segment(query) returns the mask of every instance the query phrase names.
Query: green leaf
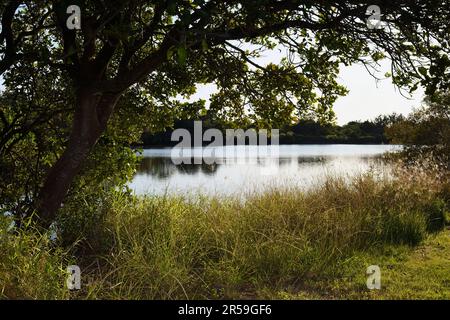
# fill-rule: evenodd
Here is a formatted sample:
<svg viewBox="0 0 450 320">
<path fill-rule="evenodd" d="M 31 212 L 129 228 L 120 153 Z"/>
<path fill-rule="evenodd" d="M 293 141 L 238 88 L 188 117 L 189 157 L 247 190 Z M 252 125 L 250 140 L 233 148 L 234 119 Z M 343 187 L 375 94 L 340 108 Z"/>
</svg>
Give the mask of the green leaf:
<svg viewBox="0 0 450 320">
<path fill-rule="evenodd" d="M 174 54 L 175 48 L 177 47 L 173 46 L 172 47 L 171 46 L 167 52 L 167 60 L 170 60 Z"/>
<path fill-rule="evenodd" d="M 170 15 L 176 15 L 178 11 L 178 9 L 176 1 L 170 1 L 168 5 L 168 6 L 167 10 Z"/>
<path fill-rule="evenodd" d="M 187 54 L 186 47 L 184 46 L 180 46 L 179 48 L 178 46 L 177 53 L 178 63 L 183 66 L 186 64 L 186 60 Z"/>
<path fill-rule="evenodd" d="M 429 76 L 428 75 L 428 72 L 426 68 L 424 67 L 419 67 L 418 69 L 419 73 L 425 77 Z"/>
<path fill-rule="evenodd" d="M 207 41 L 204 39 L 203 39 L 201 43 L 202 47 L 202 50 L 205 52 L 207 52 L 209 48 L 208 45 Z"/>
</svg>

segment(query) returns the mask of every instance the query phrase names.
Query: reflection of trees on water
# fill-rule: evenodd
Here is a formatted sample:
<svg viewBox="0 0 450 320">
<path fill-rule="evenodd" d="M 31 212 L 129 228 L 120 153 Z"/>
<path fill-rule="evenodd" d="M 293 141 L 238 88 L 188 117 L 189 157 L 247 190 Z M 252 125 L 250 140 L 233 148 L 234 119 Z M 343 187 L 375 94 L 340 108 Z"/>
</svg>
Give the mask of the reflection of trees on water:
<svg viewBox="0 0 450 320">
<path fill-rule="evenodd" d="M 190 165 L 185 163 L 181 164 L 175 166 L 177 171 L 181 173 L 181 174 L 192 175 L 197 174 L 200 170 L 204 163 L 200 164 L 194 164 L 194 163 L 192 160 Z"/>
<path fill-rule="evenodd" d="M 279 166 L 279 167 L 288 166 L 296 162 L 297 166 L 302 166 L 314 164 L 324 164 L 334 159 L 331 157 L 321 157 L 291 157 L 271 158 L 261 157 L 250 159 L 221 159 L 223 164 L 214 163 L 210 164 L 203 161 L 202 164 L 194 164 L 194 158 L 191 159 L 191 164 L 185 164 L 175 165 L 169 157 L 147 157 L 143 158 L 138 169 L 138 174 L 147 174 L 159 179 L 167 179 L 175 173 L 179 173 L 185 175 L 195 175 L 199 173 L 210 176 L 214 176 L 221 165 L 250 164 L 254 163 L 258 166 L 263 167 L 275 164 Z M 370 157 L 360 159 L 364 161 L 375 160 L 371 157 Z"/>
<path fill-rule="evenodd" d="M 142 159 L 142 160 L 138 168 L 138 173 L 150 175 L 159 179 L 165 179 L 171 176 L 177 172 L 188 175 L 194 175 L 200 172 L 207 175 L 213 175 L 218 171 L 219 164 L 208 164 L 204 162 L 201 164 L 192 164 L 195 162 L 191 158 L 191 164 L 185 164 L 175 165 L 170 158 L 160 157 L 146 157 Z"/>
<path fill-rule="evenodd" d="M 169 177 L 176 171 L 176 167 L 172 162 L 170 158 L 156 157 L 146 157 L 142 159 L 142 160 L 138 168 L 138 173 L 144 173 L 156 177 L 160 179 L 164 179 Z"/>
<path fill-rule="evenodd" d="M 286 157 L 280 158 L 276 158 L 258 157 L 256 162 L 258 166 L 262 166 L 262 167 L 270 165 L 278 165 L 279 167 L 286 166 L 291 164 L 293 160 L 294 159 Z"/>
<path fill-rule="evenodd" d="M 298 165 L 324 163 L 328 162 L 332 159 L 328 157 L 316 156 L 309 156 L 307 157 L 301 156 L 297 157 L 291 157 L 269 158 L 258 158 L 258 165 L 262 166 L 266 165 L 270 162 L 271 163 L 275 162 L 279 167 L 287 166 L 291 165 L 294 161 L 296 161 Z"/>
<path fill-rule="evenodd" d="M 297 162 L 299 165 L 315 163 L 321 163 L 323 164 L 332 160 L 333 159 L 332 157 L 316 156 L 309 156 L 307 157 L 297 157 Z"/>
<path fill-rule="evenodd" d="M 201 170 L 204 174 L 212 176 L 213 175 L 216 173 L 219 165 L 215 163 L 213 164 L 205 164 L 205 163 L 201 165 Z"/>
<path fill-rule="evenodd" d="M 330 157 L 316 156 L 300 156 L 296 157 L 292 156 L 292 157 L 269 158 L 258 158 L 258 165 L 263 166 L 270 162 L 272 163 L 275 162 L 279 167 L 288 166 L 295 162 L 296 160 L 297 165 L 313 164 L 326 163 L 332 160 L 332 158 Z"/>
<path fill-rule="evenodd" d="M 215 163 L 213 164 L 208 164 L 203 161 L 202 164 L 194 164 L 194 160 L 191 160 L 191 164 L 183 164 L 177 165 L 175 166 L 177 171 L 183 174 L 191 175 L 192 174 L 196 174 L 200 172 L 201 172 L 207 175 L 214 175 L 217 171 L 219 166 L 220 165 Z"/>
<path fill-rule="evenodd" d="M 278 164 L 280 167 L 289 165 L 291 164 L 293 159 L 291 158 L 279 158 L 278 160 Z"/>
</svg>

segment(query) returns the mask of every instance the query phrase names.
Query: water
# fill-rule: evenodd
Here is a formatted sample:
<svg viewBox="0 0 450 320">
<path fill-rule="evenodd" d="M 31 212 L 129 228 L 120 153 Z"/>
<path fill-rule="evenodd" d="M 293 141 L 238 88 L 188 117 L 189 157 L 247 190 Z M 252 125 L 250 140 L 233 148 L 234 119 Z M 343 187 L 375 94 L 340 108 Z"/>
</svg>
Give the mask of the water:
<svg viewBox="0 0 450 320">
<path fill-rule="evenodd" d="M 130 184 L 130 188 L 137 194 L 167 195 L 180 194 L 187 196 L 200 194 L 224 196 L 233 195 L 241 196 L 255 192 L 261 192 L 268 188 L 275 187 L 297 186 L 307 188 L 321 181 L 327 175 L 350 177 L 368 170 L 382 166 L 380 157 L 384 152 L 399 150 L 401 146 L 385 145 L 281 145 L 278 150 L 278 154 L 272 157 L 273 153 L 260 151 L 266 147 L 250 146 L 232 146 L 215 148 L 216 164 L 188 164 L 174 165 L 171 156 L 172 149 L 168 148 L 156 149 L 146 149 L 143 154 L 144 158 L 134 178 Z M 194 155 L 202 154 L 200 149 L 191 149 Z"/>
</svg>

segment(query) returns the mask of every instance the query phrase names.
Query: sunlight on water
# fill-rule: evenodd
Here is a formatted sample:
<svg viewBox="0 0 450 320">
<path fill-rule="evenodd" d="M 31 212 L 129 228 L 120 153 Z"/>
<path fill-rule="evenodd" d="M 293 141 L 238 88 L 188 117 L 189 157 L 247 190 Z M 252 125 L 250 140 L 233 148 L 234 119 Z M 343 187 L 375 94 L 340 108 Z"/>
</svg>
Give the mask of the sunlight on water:
<svg viewBox="0 0 450 320">
<path fill-rule="evenodd" d="M 214 154 L 216 161 L 212 164 L 187 164 L 175 165 L 171 159 L 172 148 L 156 149 L 146 149 L 143 154 L 144 158 L 130 186 L 137 194 L 163 194 L 194 195 L 198 194 L 213 195 L 236 195 L 241 196 L 255 192 L 259 192 L 271 187 L 296 186 L 306 188 L 318 183 L 328 175 L 349 177 L 366 171 L 372 168 L 378 168 L 383 165 L 379 160 L 383 152 L 399 150 L 401 146 L 383 145 L 282 145 L 277 152 L 265 149 L 261 152 L 262 147 L 252 146 L 238 146 L 215 148 Z M 201 149 L 191 149 L 189 154 L 195 157 L 203 154 Z"/>
</svg>

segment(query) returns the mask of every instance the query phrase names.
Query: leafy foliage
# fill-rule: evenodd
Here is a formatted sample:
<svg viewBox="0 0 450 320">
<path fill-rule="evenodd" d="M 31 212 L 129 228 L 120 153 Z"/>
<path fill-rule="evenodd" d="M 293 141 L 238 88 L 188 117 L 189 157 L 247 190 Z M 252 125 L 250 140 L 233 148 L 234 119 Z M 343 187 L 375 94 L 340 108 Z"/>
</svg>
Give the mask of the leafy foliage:
<svg viewBox="0 0 450 320">
<path fill-rule="evenodd" d="M 1 210 L 12 212 L 19 217 L 35 207 L 46 226 L 53 221 L 64 200 L 67 209 L 72 199 L 78 199 L 73 203 L 96 202 L 102 192 L 118 189 L 132 172 L 136 154 L 126 147 L 136 141 L 141 130 L 145 128 L 154 131 L 173 125 L 174 120 L 196 112 L 213 114 L 217 122 L 264 127 L 278 127 L 314 116 L 321 124 L 334 120 L 332 104 L 347 91 L 336 82 L 340 66 L 360 62 L 373 71 L 381 59 L 388 57 L 392 62 L 392 79 L 398 86 L 412 91 L 422 84 L 429 93 L 449 85 L 449 32 L 450 8 L 444 1 L 432 0 L 424 4 L 420 0 L 382 1 L 384 28 L 372 30 L 366 24 L 367 1 L 252 0 L 240 1 L 191 0 L 125 1 L 121 0 L 35 1 L 6 0 L 0 6 L 2 15 L 0 39 L 0 70 L 5 82 L 0 111 L 0 150 L 2 175 L 0 181 Z M 182 98 L 189 98 L 195 93 L 197 84 L 213 84 L 218 88 L 207 111 L 204 100 L 187 104 Z M 80 5 L 82 30 L 69 30 L 66 25 L 68 5 Z M 277 64 L 263 64 L 259 62 L 267 50 L 281 50 L 288 54 Z"/>
<path fill-rule="evenodd" d="M 395 142 L 406 145 L 403 153 L 407 164 L 411 164 L 418 163 L 431 169 L 440 171 L 443 173 L 448 173 L 450 169 L 450 95 L 448 91 L 429 96 L 425 101 L 425 105 L 411 114 L 407 119 L 397 122 L 388 128 L 387 133 Z"/>
</svg>

